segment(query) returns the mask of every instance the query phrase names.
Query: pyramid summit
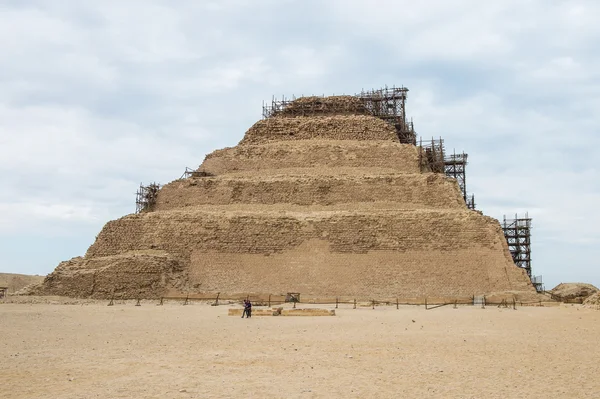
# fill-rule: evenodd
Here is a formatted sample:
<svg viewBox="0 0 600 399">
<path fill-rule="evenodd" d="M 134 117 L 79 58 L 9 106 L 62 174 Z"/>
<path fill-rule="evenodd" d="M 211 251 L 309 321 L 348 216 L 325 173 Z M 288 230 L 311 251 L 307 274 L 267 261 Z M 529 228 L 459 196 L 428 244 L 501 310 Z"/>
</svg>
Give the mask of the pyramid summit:
<svg viewBox="0 0 600 399">
<path fill-rule="evenodd" d="M 407 89 L 401 88 L 352 96 L 308 97 L 275 102 L 263 111 L 265 118 L 252 125 L 238 145 L 209 153 L 198 169 L 164 186 L 151 185 L 138 200 L 139 212 L 107 223 L 85 255 L 62 263 L 31 293 L 100 298 L 156 298 L 171 292 L 279 294 L 293 291 L 308 296 L 401 297 L 453 297 L 478 295 L 495 292 L 535 292 L 527 274 L 514 264 L 499 222 L 467 207 L 464 194 L 456 180 L 437 172 L 430 149 L 416 145 L 416 137 L 403 112 Z"/>
</svg>

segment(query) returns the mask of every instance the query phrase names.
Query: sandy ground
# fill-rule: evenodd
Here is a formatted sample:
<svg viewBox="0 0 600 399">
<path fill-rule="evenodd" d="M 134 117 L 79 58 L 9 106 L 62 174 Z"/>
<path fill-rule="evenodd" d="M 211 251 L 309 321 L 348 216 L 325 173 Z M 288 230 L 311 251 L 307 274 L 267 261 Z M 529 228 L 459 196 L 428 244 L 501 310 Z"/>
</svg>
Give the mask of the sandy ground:
<svg viewBox="0 0 600 399">
<path fill-rule="evenodd" d="M 340 308 L 335 317 L 255 317 L 250 320 L 227 316 L 228 306 L 213 307 L 198 302 L 191 305 L 144 303 L 138 308 L 131 302 L 108 307 L 105 302 L 70 305 L 0 303 L 0 385 L 2 398 L 241 398 L 401 398 L 425 397 L 430 398 L 600 398 L 600 311 L 582 308 L 578 305 L 508 309 L 449 306 L 427 311 L 422 307 Z"/>
</svg>

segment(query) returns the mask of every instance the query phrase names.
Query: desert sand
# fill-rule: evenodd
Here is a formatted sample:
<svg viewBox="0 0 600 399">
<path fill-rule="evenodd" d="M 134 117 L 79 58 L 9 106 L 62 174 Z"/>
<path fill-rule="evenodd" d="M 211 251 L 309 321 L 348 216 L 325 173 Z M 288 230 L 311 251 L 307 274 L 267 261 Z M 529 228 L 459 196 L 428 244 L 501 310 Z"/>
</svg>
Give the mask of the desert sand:
<svg viewBox="0 0 600 399">
<path fill-rule="evenodd" d="M 164 398 L 402 398 L 420 397 L 447 398 L 600 398 L 600 312 L 577 305 L 564 305 L 549 307 L 520 307 L 516 310 L 493 307 L 443 307 L 428 311 L 422 306 L 400 306 L 363 307 L 341 306 L 331 317 L 254 317 L 250 319 L 228 316 L 228 310 L 240 305 L 223 305 L 167 303 L 156 307 L 156 301 L 143 302 L 138 308 L 131 302 L 119 302 L 109 308 L 106 301 L 71 301 L 75 304 L 0 303 L 0 358 L 2 362 L 0 376 L 1 397 L 17 399 L 54 398 Z"/>
</svg>

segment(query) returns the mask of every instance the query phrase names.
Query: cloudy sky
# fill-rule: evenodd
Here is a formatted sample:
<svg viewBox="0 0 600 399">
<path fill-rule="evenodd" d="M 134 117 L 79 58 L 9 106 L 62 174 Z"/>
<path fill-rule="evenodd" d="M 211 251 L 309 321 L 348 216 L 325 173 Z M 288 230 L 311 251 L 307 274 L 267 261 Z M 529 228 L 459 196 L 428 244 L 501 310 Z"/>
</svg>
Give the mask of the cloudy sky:
<svg viewBox="0 0 600 399">
<path fill-rule="evenodd" d="M 477 0 L 432 0 L 419 2 L 399 0 L 184 0 L 176 1 L 144 0 L 0 0 L 0 272 L 47 274 L 58 262 L 84 253 L 106 221 L 134 212 L 135 192 L 140 182 L 168 182 L 180 177 L 186 167 L 197 167 L 209 151 L 236 144 L 250 125 L 260 118 L 262 101 L 278 95 L 357 93 L 360 89 L 402 84 L 410 89 L 407 108 L 421 137 L 444 137 L 447 149 L 469 152 L 467 183 L 481 211 L 496 218 L 528 211 L 533 220 L 533 267 L 549 288 L 563 281 L 585 281 L 600 286 L 600 185 L 598 161 L 600 157 L 600 7 L 599 1 L 515 0 L 488 2 Z"/>
</svg>

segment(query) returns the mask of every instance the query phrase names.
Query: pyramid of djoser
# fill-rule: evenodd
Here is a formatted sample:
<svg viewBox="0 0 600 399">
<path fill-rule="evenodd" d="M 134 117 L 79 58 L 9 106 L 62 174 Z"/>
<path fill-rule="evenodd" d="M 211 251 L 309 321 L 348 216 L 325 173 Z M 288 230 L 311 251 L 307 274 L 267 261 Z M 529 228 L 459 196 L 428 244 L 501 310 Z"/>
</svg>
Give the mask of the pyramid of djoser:
<svg viewBox="0 0 600 399">
<path fill-rule="evenodd" d="M 208 155 L 196 173 L 163 186 L 148 209 L 107 223 L 85 255 L 62 263 L 31 294 L 101 298 L 155 298 L 173 293 L 274 294 L 297 292 L 305 296 L 346 296 L 364 298 L 462 297 L 495 292 L 535 292 L 525 272 L 513 264 L 499 221 L 468 209 L 456 181 L 442 174 L 423 171 L 417 146 L 400 143 L 394 126 L 369 114 L 359 99 L 349 96 L 301 98 L 288 104 L 286 108 L 254 124 L 236 147 L 218 150 Z M 323 110 L 303 117 L 293 110 L 317 103 Z"/>
</svg>

